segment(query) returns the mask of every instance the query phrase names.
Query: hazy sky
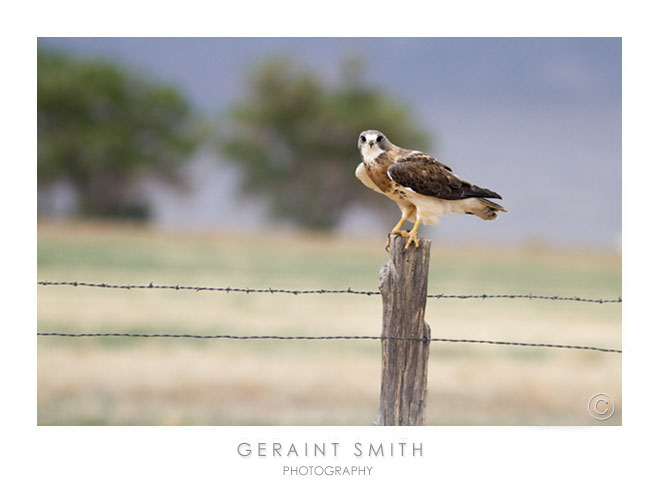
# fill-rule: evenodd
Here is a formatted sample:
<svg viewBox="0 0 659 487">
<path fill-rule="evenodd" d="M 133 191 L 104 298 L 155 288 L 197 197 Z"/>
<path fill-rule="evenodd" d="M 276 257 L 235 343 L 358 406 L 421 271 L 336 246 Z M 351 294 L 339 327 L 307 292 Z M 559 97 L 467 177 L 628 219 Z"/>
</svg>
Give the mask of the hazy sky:
<svg viewBox="0 0 659 487">
<path fill-rule="evenodd" d="M 406 102 L 433 137 L 433 153 L 465 179 L 498 192 L 509 212 L 494 222 L 483 222 L 473 217 L 453 216 L 443 220 L 432 234 L 451 241 L 474 240 L 509 242 L 541 240 L 556 244 L 594 245 L 611 248 L 619 246 L 621 230 L 621 40 L 617 38 L 322 38 L 307 39 L 269 38 L 208 39 L 204 38 L 53 38 L 39 40 L 39 46 L 48 46 L 73 53 L 115 59 L 149 76 L 176 84 L 202 112 L 214 117 L 242 95 L 245 75 L 254 64 L 277 54 L 288 55 L 332 80 L 337 79 L 342 59 L 355 53 L 364 58 L 366 79 Z M 226 223 L 230 200 L 210 202 L 218 192 L 207 185 L 235 183 L 236 175 L 224 178 L 219 168 L 213 177 L 198 177 L 201 186 L 194 201 L 160 197 L 163 221 L 192 221 L 185 211 L 204 208 L 218 217 L 199 215 L 199 222 Z M 344 228 L 360 227 L 368 216 L 355 211 Z M 201 156 L 198 168 L 214 171 L 208 154 Z M 395 144 L 396 134 L 387 134 Z M 355 149 L 355 166 L 360 160 Z"/>
</svg>

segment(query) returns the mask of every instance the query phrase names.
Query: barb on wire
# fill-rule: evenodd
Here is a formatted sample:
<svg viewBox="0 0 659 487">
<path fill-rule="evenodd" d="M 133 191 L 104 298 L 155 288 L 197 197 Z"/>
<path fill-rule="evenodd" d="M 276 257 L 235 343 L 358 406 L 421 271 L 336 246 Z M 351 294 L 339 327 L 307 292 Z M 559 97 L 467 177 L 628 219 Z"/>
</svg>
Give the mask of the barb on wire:
<svg viewBox="0 0 659 487">
<path fill-rule="evenodd" d="M 294 336 L 260 335 L 245 336 L 229 335 L 206 335 L 184 334 L 153 334 L 131 333 L 70 333 L 48 332 L 37 332 L 38 336 L 78 338 L 95 337 L 122 337 L 145 338 L 176 338 L 209 339 L 256 340 L 382 340 L 419 341 L 425 342 L 429 339 L 422 337 L 365 336 Z M 622 350 L 590 346 L 536 343 L 465 339 L 438 338 L 429 338 L 431 342 L 465 343 L 474 344 L 485 344 L 544 348 L 555 348 L 585 350 L 614 353 L 622 353 Z"/>
<path fill-rule="evenodd" d="M 164 289 L 168 290 L 209 291 L 232 293 L 258 293 L 302 295 L 309 294 L 345 294 L 373 296 L 380 295 L 380 291 L 364 291 L 349 289 L 306 289 L 300 290 L 264 288 L 259 289 L 205 286 L 179 285 L 157 285 L 152 282 L 148 284 L 114 284 L 71 281 L 38 281 L 37 284 L 43 286 L 58 286 L 89 287 L 130 290 L 135 289 Z M 621 303 L 623 298 L 608 299 L 586 298 L 576 296 L 538 295 L 530 293 L 524 294 L 441 294 L 428 294 L 427 298 L 442 299 L 511 299 L 517 298 L 596 303 L 602 304 L 607 303 Z"/>
</svg>

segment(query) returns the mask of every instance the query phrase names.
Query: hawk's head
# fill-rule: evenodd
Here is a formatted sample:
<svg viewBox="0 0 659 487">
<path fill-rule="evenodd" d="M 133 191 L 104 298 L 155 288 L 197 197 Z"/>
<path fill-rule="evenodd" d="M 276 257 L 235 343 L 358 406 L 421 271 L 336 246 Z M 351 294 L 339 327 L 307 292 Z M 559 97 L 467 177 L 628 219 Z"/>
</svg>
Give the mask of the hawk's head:
<svg viewBox="0 0 659 487">
<path fill-rule="evenodd" d="M 381 154 L 389 149 L 393 146 L 382 132 L 375 130 L 366 130 L 361 133 L 358 140 L 358 147 L 362 157 L 366 160 L 371 160 L 376 158 Z"/>
</svg>

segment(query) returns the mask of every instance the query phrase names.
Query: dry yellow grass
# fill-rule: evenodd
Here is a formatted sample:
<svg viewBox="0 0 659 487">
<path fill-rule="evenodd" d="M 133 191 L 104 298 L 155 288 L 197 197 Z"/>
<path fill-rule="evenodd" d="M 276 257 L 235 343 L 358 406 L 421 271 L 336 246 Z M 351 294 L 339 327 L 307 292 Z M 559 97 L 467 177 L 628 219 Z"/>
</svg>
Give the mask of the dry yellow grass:
<svg viewBox="0 0 659 487">
<path fill-rule="evenodd" d="M 146 339 L 71 339 L 42 337 L 38 341 L 38 424 L 370 424 L 376 415 L 379 391 L 380 367 L 379 342 L 253 342 Z M 351 242 L 334 237 L 273 235 L 235 236 L 207 233 L 173 233 L 138 227 L 81 223 L 40 224 L 38 278 L 42 280 L 73 280 L 116 283 L 148 283 L 264 287 L 377 289 L 377 270 L 387 257 L 380 241 Z M 259 294 L 249 295 L 199 292 L 42 287 L 38 289 L 39 331 L 105 332 L 118 331 L 230 334 L 377 335 L 380 331 L 380 297 L 341 295 L 301 296 Z M 434 343 L 431 348 L 427 424 L 601 424 L 587 416 L 586 401 L 595 392 L 607 392 L 617 400 L 617 414 L 605 424 L 621 424 L 621 355 L 592 352 Z M 611 298 L 620 296 L 620 255 L 599 252 L 553 252 L 545 249 L 445 248 L 436 243 L 431 261 L 430 292 L 526 292 Z M 519 300 L 429 300 L 426 316 L 435 337 L 488 339 L 592 345 L 621 348 L 621 305 Z"/>
</svg>

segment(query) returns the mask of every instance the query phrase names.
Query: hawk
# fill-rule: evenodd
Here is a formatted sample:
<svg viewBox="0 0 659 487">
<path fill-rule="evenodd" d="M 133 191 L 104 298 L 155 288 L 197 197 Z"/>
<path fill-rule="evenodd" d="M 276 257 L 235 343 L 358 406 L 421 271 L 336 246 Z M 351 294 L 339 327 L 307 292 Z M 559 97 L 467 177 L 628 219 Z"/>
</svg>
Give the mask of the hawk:
<svg viewBox="0 0 659 487">
<path fill-rule="evenodd" d="M 418 248 L 417 231 L 419 224 L 436 224 L 441 216 L 453 213 L 475 215 L 485 220 L 496 220 L 498 212 L 507 212 L 503 207 L 487 199 L 492 198 L 501 199 L 501 196 L 493 191 L 476 186 L 458 177 L 450 168 L 431 156 L 420 151 L 404 149 L 391 143 L 384 134 L 376 130 L 366 130 L 359 135 L 358 146 L 362 160 L 356 170 L 356 177 L 367 187 L 392 199 L 400 208 L 402 216 L 389 235 L 399 234 L 408 238 L 405 248 L 409 247 L 412 242 Z M 407 219 L 415 223 L 410 233 L 400 229 Z M 390 245 L 387 237 L 387 250 Z"/>
</svg>

